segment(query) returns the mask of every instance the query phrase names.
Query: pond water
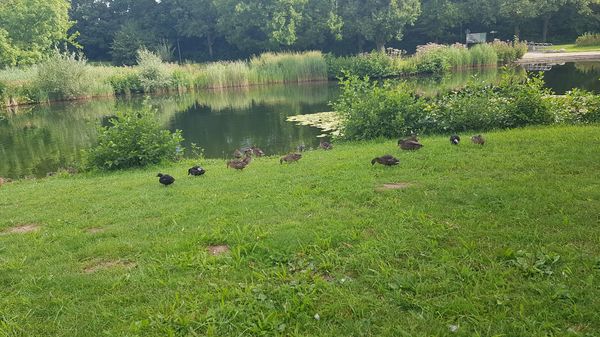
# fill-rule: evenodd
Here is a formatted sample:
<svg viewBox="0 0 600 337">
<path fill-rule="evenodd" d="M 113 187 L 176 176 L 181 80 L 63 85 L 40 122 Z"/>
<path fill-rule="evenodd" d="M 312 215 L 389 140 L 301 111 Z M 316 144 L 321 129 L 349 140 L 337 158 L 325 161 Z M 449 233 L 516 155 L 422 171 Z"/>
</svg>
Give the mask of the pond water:
<svg viewBox="0 0 600 337">
<path fill-rule="evenodd" d="M 158 109 L 158 119 L 170 130 L 181 129 L 187 145 L 194 143 L 204 149 L 205 156 L 211 158 L 229 158 L 235 148 L 253 145 L 260 147 L 268 154 L 280 154 L 292 150 L 301 143 L 309 147 L 318 146 L 320 130 L 306 126 L 299 126 L 286 120 L 288 116 L 294 115 L 330 111 L 328 103 L 337 97 L 339 90 L 335 83 L 312 83 L 295 85 L 277 85 L 234 90 L 204 92 L 152 97 L 149 102 Z M 143 98 L 137 97 L 87 101 L 23 107 L 0 114 L 0 177 L 15 178 L 29 176 L 41 177 L 62 167 L 67 167 L 80 160 L 81 150 L 88 148 L 95 141 L 97 129 L 104 117 L 123 109 L 139 109 L 143 103 Z M 551 70 L 544 72 L 547 85 L 559 94 L 576 87 L 600 92 L 600 62 L 583 62 L 552 66 Z M 432 93 L 442 88 L 457 88 L 475 75 L 485 81 L 495 81 L 500 73 L 494 68 L 481 71 L 460 73 L 439 79 L 427 78 L 410 79 L 424 93 Z"/>
</svg>

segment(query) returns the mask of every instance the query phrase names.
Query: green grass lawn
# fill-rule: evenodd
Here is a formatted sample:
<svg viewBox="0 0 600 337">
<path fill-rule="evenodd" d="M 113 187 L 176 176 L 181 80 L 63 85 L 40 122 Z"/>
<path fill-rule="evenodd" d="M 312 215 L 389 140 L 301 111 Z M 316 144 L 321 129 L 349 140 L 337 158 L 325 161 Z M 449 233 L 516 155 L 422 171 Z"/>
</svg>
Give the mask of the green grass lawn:
<svg viewBox="0 0 600 337">
<path fill-rule="evenodd" d="M 0 336 L 513 336 L 599 336 L 600 325 L 600 126 L 535 128 L 489 133 L 484 148 L 470 143 L 465 134 L 461 146 L 450 146 L 447 137 L 423 137 L 424 148 L 417 152 L 398 152 L 394 141 L 337 144 L 333 151 L 310 151 L 296 164 L 280 165 L 278 158 L 258 158 L 243 173 L 225 168 L 224 160 L 205 161 L 206 177 L 193 178 L 185 176 L 189 162 L 166 167 L 101 174 L 83 174 L 17 182 L 0 187 L 0 265 Z M 396 167 L 370 166 L 371 158 L 388 153 L 395 154 L 402 162 Z M 174 175 L 178 180 L 168 188 L 158 185 L 157 171 Z M 206 251 L 210 245 L 228 245 L 231 251 L 215 257 Z M 34 233 L 8 233 L 9 229 L 24 225 L 40 225 Z M 381 190 L 385 183 L 408 183 L 408 189 Z"/>
<path fill-rule="evenodd" d="M 550 47 L 544 48 L 546 49 L 555 50 L 559 50 L 563 49 L 567 52 L 579 52 L 596 51 L 600 51 L 600 46 L 578 46 L 574 44 L 565 44 L 563 45 L 554 45 Z"/>
</svg>

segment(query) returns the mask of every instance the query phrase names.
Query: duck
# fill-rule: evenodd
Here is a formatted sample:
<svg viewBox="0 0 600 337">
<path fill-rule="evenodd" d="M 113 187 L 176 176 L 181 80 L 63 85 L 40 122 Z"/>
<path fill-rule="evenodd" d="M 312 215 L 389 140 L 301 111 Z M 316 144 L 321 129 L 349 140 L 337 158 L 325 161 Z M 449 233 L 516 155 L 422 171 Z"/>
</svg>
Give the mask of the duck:
<svg viewBox="0 0 600 337">
<path fill-rule="evenodd" d="M 242 170 L 250 163 L 243 160 L 231 160 L 227 162 L 227 167 L 229 168 L 233 168 L 237 170 Z"/>
<path fill-rule="evenodd" d="M 393 166 L 398 165 L 400 161 L 396 158 L 388 154 L 381 157 L 377 157 L 373 159 L 372 159 L 371 163 L 373 166 L 376 162 L 385 166 Z"/>
<path fill-rule="evenodd" d="M 251 148 L 253 155 L 258 156 L 256 157 L 261 157 L 265 155 L 265 153 L 259 148 L 255 146 L 252 146 Z"/>
<path fill-rule="evenodd" d="M 485 140 L 483 136 L 480 134 L 478 135 L 472 136 L 471 139 L 474 144 L 482 145 L 482 147 L 485 143 Z"/>
<path fill-rule="evenodd" d="M 188 175 L 196 176 L 200 176 L 205 174 L 206 172 L 206 170 L 199 166 L 195 166 L 189 169 L 188 170 Z"/>
<path fill-rule="evenodd" d="M 242 156 L 243 156 L 241 151 L 238 149 L 236 149 L 233 154 L 235 158 L 242 158 Z"/>
<path fill-rule="evenodd" d="M 157 177 L 159 177 L 159 183 L 163 184 L 165 187 L 174 183 L 175 182 L 175 178 L 167 174 L 158 173 Z"/>
<path fill-rule="evenodd" d="M 251 155 L 247 154 L 246 155 L 241 161 L 245 163 L 247 165 L 251 163 L 252 159 Z"/>
<path fill-rule="evenodd" d="M 285 156 L 280 159 L 280 164 L 284 163 L 282 162 L 291 163 L 296 162 L 302 158 L 302 155 L 298 153 L 291 153 Z"/>
<path fill-rule="evenodd" d="M 450 136 L 450 141 L 452 145 L 458 145 L 460 142 L 460 136 L 458 135 L 454 135 Z"/>
<path fill-rule="evenodd" d="M 333 145 L 329 142 L 325 141 L 321 139 L 319 147 L 325 150 L 329 150 L 333 149 Z"/>
<path fill-rule="evenodd" d="M 402 150 L 417 150 L 423 147 L 423 146 L 418 140 L 415 135 L 410 137 L 406 139 L 402 139 L 397 142 L 399 146 Z"/>
</svg>

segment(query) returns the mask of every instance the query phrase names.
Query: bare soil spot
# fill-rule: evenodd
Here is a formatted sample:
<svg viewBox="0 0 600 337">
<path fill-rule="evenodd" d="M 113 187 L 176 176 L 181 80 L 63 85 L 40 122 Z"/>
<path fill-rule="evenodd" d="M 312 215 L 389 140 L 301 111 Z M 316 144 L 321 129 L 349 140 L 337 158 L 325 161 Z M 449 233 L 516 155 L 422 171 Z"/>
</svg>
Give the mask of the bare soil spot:
<svg viewBox="0 0 600 337">
<path fill-rule="evenodd" d="M 83 270 L 86 274 L 94 273 L 101 270 L 117 268 L 127 269 L 131 269 L 137 266 L 134 262 L 123 260 L 113 260 L 111 261 L 98 261 L 91 265 L 87 267 Z"/>
<path fill-rule="evenodd" d="M 230 248 L 226 245 L 216 245 L 212 246 L 208 246 L 207 249 L 210 254 L 214 256 L 216 256 L 224 254 L 230 251 Z"/>
<path fill-rule="evenodd" d="M 23 224 L 25 225 L 21 225 L 14 227 L 10 228 L 2 232 L 0 232 L 2 234 L 24 234 L 34 232 L 40 229 L 42 225 L 34 224 Z"/>
<path fill-rule="evenodd" d="M 410 187 L 414 184 L 403 182 L 399 183 L 387 183 L 380 186 L 376 188 L 377 191 L 396 190 L 401 190 L 409 188 Z"/>
<path fill-rule="evenodd" d="M 91 228 L 87 228 L 85 231 L 90 234 L 96 234 L 101 233 L 105 231 L 105 229 L 100 227 L 93 227 Z"/>
</svg>

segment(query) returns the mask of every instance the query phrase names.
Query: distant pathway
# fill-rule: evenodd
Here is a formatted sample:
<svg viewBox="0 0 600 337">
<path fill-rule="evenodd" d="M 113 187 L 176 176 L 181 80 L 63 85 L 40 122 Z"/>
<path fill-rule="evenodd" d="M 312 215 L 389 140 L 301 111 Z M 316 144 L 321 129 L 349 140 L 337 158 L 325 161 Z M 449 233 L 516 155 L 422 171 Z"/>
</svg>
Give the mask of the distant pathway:
<svg viewBox="0 0 600 337">
<path fill-rule="evenodd" d="M 553 62 L 561 62 L 582 61 L 586 60 L 590 61 L 595 60 L 600 61 L 600 51 L 590 51 L 588 52 L 575 52 L 553 53 L 527 52 L 517 63 L 524 64 L 536 63 Z"/>
</svg>

